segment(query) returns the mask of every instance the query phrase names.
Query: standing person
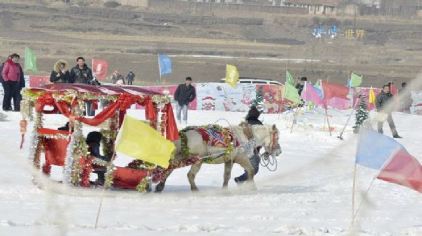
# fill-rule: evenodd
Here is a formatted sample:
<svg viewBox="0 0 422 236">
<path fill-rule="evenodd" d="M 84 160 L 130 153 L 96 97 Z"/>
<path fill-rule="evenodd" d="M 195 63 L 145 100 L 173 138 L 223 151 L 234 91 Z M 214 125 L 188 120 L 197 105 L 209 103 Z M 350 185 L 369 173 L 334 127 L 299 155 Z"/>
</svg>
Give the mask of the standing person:
<svg viewBox="0 0 422 236">
<path fill-rule="evenodd" d="M 297 86 L 295 86 L 298 91 L 298 92 L 300 96 L 302 92 L 304 87 L 305 82 L 307 82 L 307 77 L 301 77 L 299 82 L 295 85 Z"/>
<path fill-rule="evenodd" d="M 379 113 L 387 116 L 387 121 L 388 123 L 394 138 L 400 138 L 402 137 L 398 135 L 394 122 L 392 118 L 392 109 L 385 110 L 385 106 L 387 105 L 389 101 L 392 101 L 393 97 L 393 96 L 390 91 L 390 84 L 387 84 L 383 86 L 383 90 L 381 92 L 376 98 L 376 108 Z M 383 133 L 383 124 L 385 120 L 382 120 L 377 123 L 379 133 Z"/>
<path fill-rule="evenodd" d="M 183 125 L 187 125 L 187 121 L 188 107 L 189 103 L 193 101 L 196 97 L 196 93 L 195 89 L 192 85 L 192 78 L 190 77 L 186 77 L 185 82 L 184 84 L 179 84 L 174 94 L 174 98 L 177 102 L 176 107 L 176 116 L 179 123 L 180 124 L 182 124 L 181 121 L 181 113 L 183 110 Z"/>
<path fill-rule="evenodd" d="M 75 83 L 88 84 L 92 85 L 95 81 L 92 74 L 92 70 L 86 65 L 85 60 L 83 57 L 79 57 L 76 59 L 77 65 L 71 69 L 69 80 L 70 83 Z M 95 111 L 92 107 L 92 102 L 87 100 L 86 105 L 86 114 L 89 116 L 93 116 L 95 115 Z"/>
<path fill-rule="evenodd" d="M 85 60 L 83 57 L 79 57 L 76 59 L 77 65 L 71 69 L 70 74 L 69 81 L 70 83 L 74 83 L 91 84 L 91 83 L 93 79 L 92 70 L 86 65 Z"/>
<path fill-rule="evenodd" d="M 410 108 L 412 104 L 412 99 L 410 90 L 406 92 L 407 84 L 408 83 L 404 82 L 401 84 L 401 88 L 399 92 L 400 98 L 400 111 L 404 112 L 405 113 L 410 113 Z"/>
<path fill-rule="evenodd" d="M 120 85 L 124 85 L 125 83 L 124 77 L 116 70 L 115 70 L 112 75 L 112 83 L 115 84 Z"/>
<path fill-rule="evenodd" d="M 135 74 L 131 71 L 130 70 L 126 77 L 126 80 L 128 85 L 132 85 L 135 77 Z"/>
<path fill-rule="evenodd" d="M 245 118 L 246 122 L 250 125 L 263 125 L 263 124 L 259 119 L 259 117 L 261 113 L 257 108 L 256 106 L 251 106 L 250 110 L 249 110 L 247 115 Z M 259 154 L 261 147 L 256 147 L 253 151 L 253 155 L 249 158 L 250 162 L 254 169 L 254 175 L 258 174 L 260 161 L 261 160 Z M 246 171 L 241 175 L 239 176 L 234 178 L 235 182 L 237 183 L 241 183 L 247 180 L 248 178 L 247 172 Z"/>
<path fill-rule="evenodd" d="M 53 71 L 51 73 L 50 78 L 50 82 L 57 83 L 69 83 L 70 78 L 70 74 L 68 70 L 67 69 L 67 62 L 63 60 L 58 60 L 54 65 Z"/>
<path fill-rule="evenodd" d="M 11 101 L 13 98 L 14 111 L 20 111 L 20 102 L 21 98 L 20 91 L 22 87 L 22 83 L 24 83 L 24 79 L 22 82 L 23 74 L 23 70 L 18 62 L 20 58 L 19 54 L 14 53 L 10 57 L 4 64 L 2 71 L 2 77 L 4 81 L 3 86 L 4 84 L 4 89 L 3 110 L 8 111 L 12 110 Z"/>
</svg>

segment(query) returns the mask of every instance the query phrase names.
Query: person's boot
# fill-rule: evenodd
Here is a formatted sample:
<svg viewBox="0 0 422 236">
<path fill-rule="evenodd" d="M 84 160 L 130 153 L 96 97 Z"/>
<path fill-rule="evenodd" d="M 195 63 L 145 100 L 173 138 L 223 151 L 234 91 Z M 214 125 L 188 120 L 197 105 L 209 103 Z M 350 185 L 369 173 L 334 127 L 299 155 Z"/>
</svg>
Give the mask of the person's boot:
<svg viewBox="0 0 422 236">
<path fill-rule="evenodd" d="M 394 129 L 393 131 L 392 129 L 393 137 L 394 138 L 403 138 L 397 134 L 399 133 Z"/>
</svg>

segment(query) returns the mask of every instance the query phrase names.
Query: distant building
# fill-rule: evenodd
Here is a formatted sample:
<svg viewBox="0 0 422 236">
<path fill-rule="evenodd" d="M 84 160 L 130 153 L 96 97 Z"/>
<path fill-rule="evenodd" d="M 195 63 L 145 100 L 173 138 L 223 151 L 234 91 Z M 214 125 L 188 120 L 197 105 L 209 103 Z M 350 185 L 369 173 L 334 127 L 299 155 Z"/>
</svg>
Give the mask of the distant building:
<svg viewBox="0 0 422 236">
<path fill-rule="evenodd" d="M 393 0 L 382 0 L 380 6 L 381 13 L 384 15 L 395 16 L 407 17 L 411 17 L 417 15 L 422 8 L 422 1 L 420 0 L 399 0 L 401 1 Z"/>
<path fill-rule="evenodd" d="M 117 2 L 121 4 L 122 5 L 138 7 L 148 7 L 149 3 L 149 0 L 114 0 Z"/>
<path fill-rule="evenodd" d="M 285 6 L 294 7 L 298 7 L 307 8 L 309 13 L 309 14 L 320 15 L 336 15 L 337 13 L 338 7 L 340 3 L 340 0 L 285 0 L 284 3 Z"/>
</svg>

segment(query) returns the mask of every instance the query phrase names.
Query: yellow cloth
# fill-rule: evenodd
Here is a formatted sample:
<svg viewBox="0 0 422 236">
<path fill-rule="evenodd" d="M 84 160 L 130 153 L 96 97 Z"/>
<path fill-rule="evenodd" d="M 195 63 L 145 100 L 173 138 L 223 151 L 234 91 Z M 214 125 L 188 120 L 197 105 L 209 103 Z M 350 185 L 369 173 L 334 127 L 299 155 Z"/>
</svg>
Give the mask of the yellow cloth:
<svg viewBox="0 0 422 236">
<path fill-rule="evenodd" d="M 116 151 L 127 156 L 147 162 L 158 165 L 166 169 L 169 165 L 169 162 L 175 150 L 175 145 L 164 137 L 157 131 L 147 124 L 128 115 L 126 115 L 119 133 L 119 137 L 116 146 Z"/>
<path fill-rule="evenodd" d="M 372 87 L 371 87 L 369 92 L 369 96 L 368 101 L 369 99 L 369 104 L 375 104 L 376 100 L 375 92 L 374 91 Z"/>
<path fill-rule="evenodd" d="M 226 67 L 226 75 L 225 82 L 229 84 L 232 88 L 236 87 L 239 80 L 239 73 L 236 67 L 236 66 L 231 65 L 227 64 Z"/>
</svg>

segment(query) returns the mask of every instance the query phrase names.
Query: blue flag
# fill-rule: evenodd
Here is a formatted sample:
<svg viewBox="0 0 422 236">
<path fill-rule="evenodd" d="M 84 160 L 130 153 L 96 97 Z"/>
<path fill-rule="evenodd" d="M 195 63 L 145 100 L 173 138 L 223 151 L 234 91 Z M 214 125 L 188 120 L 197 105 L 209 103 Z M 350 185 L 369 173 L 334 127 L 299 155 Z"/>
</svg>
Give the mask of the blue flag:
<svg viewBox="0 0 422 236">
<path fill-rule="evenodd" d="M 379 133 L 375 131 L 366 129 L 362 129 L 359 138 L 357 151 L 356 158 L 356 163 L 369 168 L 378 170 L 382 168 L 385 163 L 399 151 L 404 149 L 404 147 L 393 139 Z"/>
<path fill-rule="evenodd" d="M 158 56 L 158 60 L 159 66 L 160 77 L 167 74 L 171 74 L 172 72 L 172 62 L 168 55 L 163 54 L 159 54 Z"/>
</svg>

